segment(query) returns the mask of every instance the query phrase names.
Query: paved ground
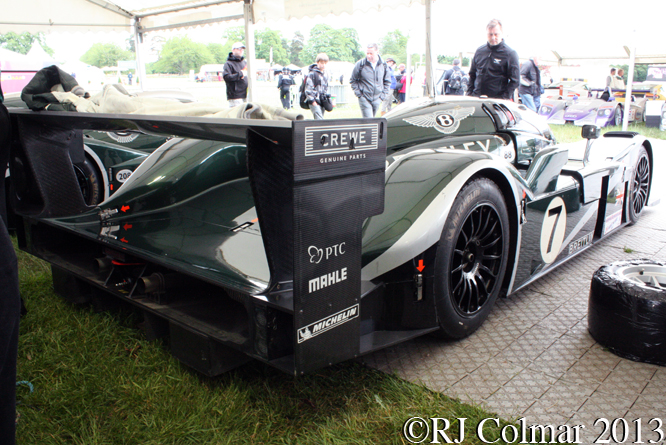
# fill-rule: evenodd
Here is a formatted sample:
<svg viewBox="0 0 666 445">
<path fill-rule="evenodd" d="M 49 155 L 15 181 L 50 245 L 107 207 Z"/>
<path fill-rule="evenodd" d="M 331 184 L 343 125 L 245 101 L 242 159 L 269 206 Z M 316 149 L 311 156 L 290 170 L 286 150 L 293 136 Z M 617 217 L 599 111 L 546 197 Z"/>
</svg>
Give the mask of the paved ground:
<svg viewBox="0 0 666 445">
<path fill-rule="evenodd" d="M 653 429 L 658 426 L 656 421 L 649 424 L 650 419 L 657 417 L 664 421 L 661 429 L 666 436 L 666 368 L 623 359 L 606 350 L 592 338 L 587 329 L 587 306 L 590 282 L 593 272 L 603 265 L 620 259 L 639 258 L 666 259 L 666 202 L 646 209 L 636 225 L 624 229 L 578 256 L 527 288 L 506 299 L 500 299 L 486 323 L 470 337 L 461 341 L 445 342 L 429 337 L 423 337 L 362 358 L 367 365 L 428 387 L 463 401 L 481 405 L 507 419 L 525 417 L 529 424 L 584 425 L 583 443 L 592 443 L 603 430 L 603 425 L 594 421 L 599 418 L 614 419 L 624 418 L 633 430 L 635 418 L 642 420 L 642 439 L 644 443 L 665 443 Z M 663 179 L 659 177 L 666 167 L 666 141 L 655 141 L 655 174 L 654 191 L 666 191 Z M 624 443 L 638 443 L 633 431 Z M 632 253 L 625 253 L 625 248 L 633 249 Z"/>
</svg>

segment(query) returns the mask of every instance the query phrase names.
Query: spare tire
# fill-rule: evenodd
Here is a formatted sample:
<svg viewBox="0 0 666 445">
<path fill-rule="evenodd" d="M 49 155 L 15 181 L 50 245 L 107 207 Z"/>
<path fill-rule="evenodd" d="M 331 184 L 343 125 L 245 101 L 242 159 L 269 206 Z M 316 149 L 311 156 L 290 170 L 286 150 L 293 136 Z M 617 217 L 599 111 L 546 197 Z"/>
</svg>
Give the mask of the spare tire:
<svg viewBox="0 0 666 445">
<path fill-rule="evenodd" d="M 594 339 L 617 355 L 632 360 L 666 366 L 666 263 L 649 259 L 632 260 L 615 262 L 600 268 L 593 275 L 590 292 L 588 310 L 588 330 Z"/>
</svg>

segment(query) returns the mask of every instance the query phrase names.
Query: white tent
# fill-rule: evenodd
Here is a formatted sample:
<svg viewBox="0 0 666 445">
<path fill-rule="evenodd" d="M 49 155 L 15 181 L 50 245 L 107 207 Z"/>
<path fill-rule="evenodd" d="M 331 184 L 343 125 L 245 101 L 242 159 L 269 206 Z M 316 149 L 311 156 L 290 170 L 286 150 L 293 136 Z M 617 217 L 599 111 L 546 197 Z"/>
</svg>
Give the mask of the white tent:
<svg viewBox="0 0 666 445">
<path fill-rule="evenodd" d="M 244 19 L 250 87 L 248 99 L 252 99 L 254 75 L 256 71 L 254 57 L 254 24 L 259 21 L 324 16 L 331 14 L 337 15 L 359 11 L 379 10 L 415 4 L 426 4 L 425 24 L 427 39 L 429 39 L 430 19 L 429 15 L 431 0 L 220 0 L 116 0 L 112 2 L 104 0 L 67 0 L 65 6 L 63 1 L 41 0 L 24 0 L 4 9 L 0 19 L 0 28 L 4 32 L 34 32 L 52 30 L 65 31 L 134 30 L 137 43 L 137 58 L 140 78 L 145 79 L 143 39 L 146 33 L 163 30 L 188 28 L 234 20 Z M 430 60 L 430 44 L 426 42 L 426 56 Z"/>
</svg>

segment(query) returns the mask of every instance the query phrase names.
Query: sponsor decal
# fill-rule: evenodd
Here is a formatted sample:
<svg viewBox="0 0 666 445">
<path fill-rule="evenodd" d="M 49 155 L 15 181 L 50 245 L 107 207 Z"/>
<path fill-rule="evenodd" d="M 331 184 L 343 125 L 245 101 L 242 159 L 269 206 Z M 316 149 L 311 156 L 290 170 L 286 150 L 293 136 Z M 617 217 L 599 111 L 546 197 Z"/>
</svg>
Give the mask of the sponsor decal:
<svg viewBox="0 0 666 445">
<path fill-rule="evenodd" d="M 119 171 L 116 174 L 116 181 L 123 183 L 130 177 L 133 172 L 128 169 L 124 169 Z"/>
<path fill-rule="evenodd" d="M 337 313 L 310 324 L 302 328 L 298 329 L 298 343 L 301 343 L 310 339 L 318 335 L 341 325 L 359 316 L 359 305 L 357 304 Z"/>
<path fill-rule="evenodd" d="M 494 58 L 493 60 L 494 64 L 501 64 L 502 60 L 503 59 Z"/>
<path fill-rule="evenodd" d="M 305 128 L 305 156 L 336 155 L 329 157 L 327 162 L 337 162 L 365 158 L 365 154 L 361 155 L 355 152 L 378 149 L 379 135 L 379 123 L 367 124 L 308 127 Z"/>
<path fill-rule="evenodd" d="M 433 127 L 438 131 L 445 134 L 450 134 L 456 131 L 459 127 L 461 121 L 474 113 L 475 109 L 474 107 L 458 107 L 444 111 L 439 111 L 428 114 L 403 119 L 404 121 L 416 126 L 423 127 Z"/>
<path fill-rule="evenodd" d="M 333 245 L 322 249 L 317 247 L 313 245 L 308 248 L 308 254 L 310 257 L 310 263 L 319 264 L 324 257 L 327 261 L 331 256 L 341 256 L 345 254 L 345 248 L 346 242 L 341 242 L 343 243 Z"/>
<path fill-rule="evenodd" d="M 604 229 L 604 235 L 619 227 L 621 223 L 622 215 L 622 210 L 619 210 L 605 218 Z"/>
<path fill-rule="evenodd" d="M 128 143 L 134 141 L 139 135 L 139 133 L 136 133 L 124 131 L 120 131 L 118 132 L 107 132 L 108 136 L 115 141 L 119 143 Z"/>
<path fill-rule="evenodd" d="M 570 243 L 568 250 L 569 255 L 574 253 L 591 244 L 593 237 L 593 233 L 591 232 L 581 238 Z"/>
<path fill-rule="evenodd" d="M 347 268 L 346 267 L 335 271 L 310 280 L 309 279 L 308 285 L 309 289 L 308 293 L 312 293 L 327 287 L 341 282 L 347 280 Z"/>
<path fill-rule="evenodd" d="M 541 255 L 546 264 L 550 264 L 556 259 L 560 252 L 564 241 L 567 215 L 565 204 L 562 198 L 558 196 L 551 200 L 544 214 L 544 219 L 542 225 L 540 244 Z"/>
</svg>

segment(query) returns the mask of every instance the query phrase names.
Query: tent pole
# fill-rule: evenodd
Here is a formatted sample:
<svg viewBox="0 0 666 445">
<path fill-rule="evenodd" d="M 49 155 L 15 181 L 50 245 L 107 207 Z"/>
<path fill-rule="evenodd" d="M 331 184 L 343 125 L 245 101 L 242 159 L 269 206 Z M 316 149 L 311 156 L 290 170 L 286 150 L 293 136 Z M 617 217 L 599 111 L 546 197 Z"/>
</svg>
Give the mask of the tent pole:
<svg viewBox="0 0 666 445">
<path fill-rule="evenodd" d="M 244 0 L 244 20 L 246 41 L 245 43 L 247 51 L 246 57 L 247 63 L 248 88 L 247 101 L 252 103 L 253 99 L 253 95 L 255 76 L 253 67 L 255 59 L 254 32 L 253 25 L 254 27 L 254 17 L 253 13 L 252 0 Z"/>
<path fill-rule="evenodd" d="M 629 73 L 628 74 L 627 83 L 625 93 L 625 98 L 623 114 L 622 129 L 623 131 L 627 131 L 628 127 L 628 123 L 630 110 L 631 106 L 632 86 L 634 74 L 635 62 L 635 47 L 636 46 L 632 45 L 630 55 Z"/>
<path fill-rule="evenodd" d="M 435 90 L 433 80 L 433 72 L 432 68 L 433 64 L 432 52 L 431 18 L 431 10 L 432 0 L 426 0 L 425 4 L 426 20 L 426 59 L 426 92 L 430 98 L 434 98 L 435 94 Z"/>
<path fill-rule="evenodd" d="M 140 30 L 140 18 L 135 18 L 134 28 L 135 40 L 135 47 L 136 55 L 135 53 L 136 65 L 136 80 L 139 84 L 141 91 L 145 91 L 145 83 L 147 78 L 146 73 L 142 52 L 143 52 L 143 40 L 144 34 Z"/>
</svg>

